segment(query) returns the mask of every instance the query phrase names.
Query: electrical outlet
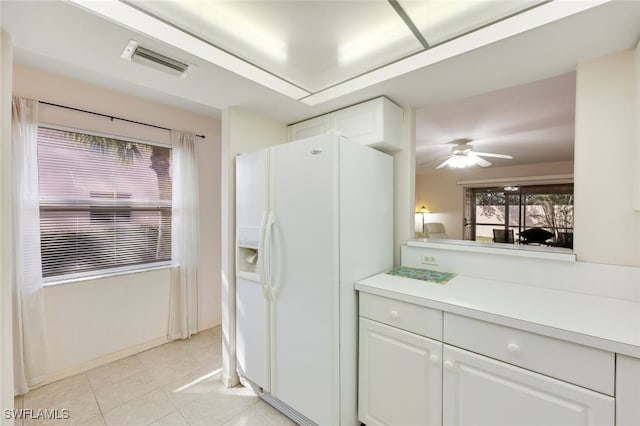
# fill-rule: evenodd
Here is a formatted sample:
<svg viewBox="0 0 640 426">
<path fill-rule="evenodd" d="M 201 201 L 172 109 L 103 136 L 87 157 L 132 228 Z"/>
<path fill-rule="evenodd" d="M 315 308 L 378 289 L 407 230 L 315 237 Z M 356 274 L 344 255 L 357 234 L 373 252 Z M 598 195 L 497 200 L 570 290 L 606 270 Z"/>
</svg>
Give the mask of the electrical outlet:
<svg viewBox="0 0 640 426">
<path fill-rule="evenodd" d="M 427 255 L 423 255 L 422 258 L 422 264 L 432 265 L 436 265 L 436 258 L 433 256 Z"/>
</svg>

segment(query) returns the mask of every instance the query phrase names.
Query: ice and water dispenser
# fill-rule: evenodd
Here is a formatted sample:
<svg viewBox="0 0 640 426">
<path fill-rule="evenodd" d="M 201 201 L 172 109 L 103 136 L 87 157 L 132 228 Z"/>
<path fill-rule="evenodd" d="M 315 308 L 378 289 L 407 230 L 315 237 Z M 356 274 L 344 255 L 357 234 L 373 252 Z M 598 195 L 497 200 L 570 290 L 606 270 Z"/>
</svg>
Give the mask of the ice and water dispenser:
<svg viewBox="0 0 640 426">
<path fill-rule="evenodd" d="M 259 239 L 260 229 L 259 227 L 239 227 L 237 237 L 237 251 L 236 258 L 238 273 L 258 274 Z"/>
</svg>

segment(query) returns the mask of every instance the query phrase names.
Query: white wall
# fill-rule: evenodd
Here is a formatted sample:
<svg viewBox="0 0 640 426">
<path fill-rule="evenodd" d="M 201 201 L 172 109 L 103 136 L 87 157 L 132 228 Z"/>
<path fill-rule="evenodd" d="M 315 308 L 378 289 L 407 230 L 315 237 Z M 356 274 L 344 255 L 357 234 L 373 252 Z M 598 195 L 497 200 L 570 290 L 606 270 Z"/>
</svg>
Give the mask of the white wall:
<svg viewBox="0 0 640 426">
<path fill-rule="evenodd" d="M 633 191 L 634 167 L 639 167 L 632 155 L 637 140 L 636 129 L 638 118 L 634 113 L 635 100 L 634 83 L 634 51 L 624 51 L 579 64 L 577 70 L 575 155 L 575 223 L 574 250 L 580 261 L 621 265 L 640 266 L 640 212 L 633 210 Z"/>
<path fill-rule="evenodd" d="M 166 268 L 158 270 L 75 282 L 47 287 L 44 293 L 45 315 L 47 330 L 48 352 L 47 356 L 50 374 L 48 381 L 70 376 L 81 370 L 102 364 L 165 342 L 169 305 L 170 269 Z"/>
<path fill-rule="evenodd" d="M 416 191 L 415 166 L 415 108 L 405 108 L 403 114 L 404 119 L 402 133 L 401 150 L 393 155 L 394 161 L 394 265 L 400 265 L 400 249 L 407 240 L 414 238 L 414 208 Z"/>
<path fill-rule="evenodd" d="M 632 181 L 634 186 L 633 190 L 634 204 L 634 208 L 636 211 L 640 211 L 640 41 L 634 51 L 634 69 L 633 73 L 634 79 L 634 94 L 635 98 L 633 115 L 635 118 L 635 132 L 632 156 L 632 167 L 634 174 Z"/>
<path fill-rule="evenodd" d="M 12 306 L 11 273 L 11 239 L 6 236 L 11 235 L 10 207 L 11 199 L 10 173 L 11 169 L 11 105 L 12 83 L 12 50 L 11 39 L 8 33 L 0 32 L 0 176 L 0 335 L 0 409 L 12 409 L 14 404 L 13 373 Z M 13 419 L 6 419 L 3 414 L 0 420 L 1 426 L 9 426 L 14 424 Z M 0 1 L 0 11 L 2 6 Z"/>
<path fill-rule="evenodd" d="M 463 239 L 463 185 L 458 185 L 458 181 L 510 178 L 550 175 L 573 174 L 573 162 L 557 162 L 531 165 L 481 168 L 455 169 L 448 168 L 417 175 L 416 180 L 416 199 L 415 204 L 418 208 L 424 205 L 432 212 L 425 215 L 425 222 L 441 222 L 445 225 L 448 237 L 454 239 Z"/>
<path fill-rule="evenodd" d="M 223 111 L 222 124 L 222 194 L 221 202 L 223 207 L 222 216 L 222 289 L 223 359 L 223 370 L 222 381 L 228 386 L 232 386 L 238 383 L 235 355 L 236 334 L 235 325 L 235 156 L 241 152 L 248 152 L 287 142 L 288 138 L 288 130 L 285 124 L 258 116 L 242 109 L 233 107 Z"/>
<path fill-rule="evenodd" d="M 167 269 L 116 276 L 46 287 L 44 291 L 45 308 L 49 337 L 48 359 L 49 379 L 57 379 L 165 341 L 167 329 L 169 288 L 170 277 Z M 199 173 L 201 232 L 201 261 L 199 265 L 199 301 L 198 324 L 200 330 L 219 324 L 221 320 L 220 295 L 220 168 L 220 142 L 221 122 L 216 119 L 133 97 L 39 70 L 17 65 L 14 69 L 13 89 L 16 95 L 84 109 L 176 129 L 188 130 L 205 135 L 206 139 L 197 141 L 197 150 Z M 39 121 L 114 135 L 168 143 L 170 132 L 53 107 L 40 105 Z"/>
</svg>

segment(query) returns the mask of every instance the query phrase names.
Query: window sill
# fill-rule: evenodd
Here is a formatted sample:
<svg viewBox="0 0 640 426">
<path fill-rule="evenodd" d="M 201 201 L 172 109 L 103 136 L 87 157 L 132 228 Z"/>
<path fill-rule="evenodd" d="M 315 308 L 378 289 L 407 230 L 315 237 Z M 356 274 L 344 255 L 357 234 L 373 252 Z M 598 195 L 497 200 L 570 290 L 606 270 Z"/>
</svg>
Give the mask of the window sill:
<svg viewBox="0 0 640 426">
<path fill-rule="evenodd" d="M 147 272 L 171 268 L 171 261 L 165 261 L 142 266 L 138 265 L 122 267 L 99 271 L 94 271 L 56 277 L 45 278 L 43 281 L 43 287 L 50 287 L 86 281 L 90 281 L 113 277 L 125 275 L 130 275 Z"/>
<path fill-rule="evenodd" d="M 466 240 L 442 239 L 437 239 L 421 238 L 423 239 L 410 240 L 406 242 L 407 246 L 412 246 L 430 248 L 454 251 L 471 252 L 490 254 L 499 254 L 509 256 L 523 257 L 574 262 L 576 262 L 576 256 L 572 249 L 556 247 L 521 245 L 502 243 L 482 242 Z"/>
</svg>

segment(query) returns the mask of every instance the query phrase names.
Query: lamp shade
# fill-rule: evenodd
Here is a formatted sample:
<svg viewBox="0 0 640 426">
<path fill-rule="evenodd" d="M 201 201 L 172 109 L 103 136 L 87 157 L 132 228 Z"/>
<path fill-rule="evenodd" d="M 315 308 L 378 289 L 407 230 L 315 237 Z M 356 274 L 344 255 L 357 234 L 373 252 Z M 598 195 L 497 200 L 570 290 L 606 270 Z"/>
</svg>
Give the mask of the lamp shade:
<svg viewBox="0 0 640 426">
<path fill-rule="evenodd" d="M 415 218 L 415 232 L 418 233 L 424 233 L 424 214 L 430 212 L 426 206 L 425 205 L 421 205 L 421 207 L 416 209 Z"/>
</svg>

